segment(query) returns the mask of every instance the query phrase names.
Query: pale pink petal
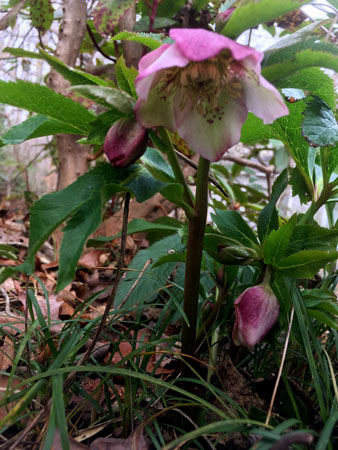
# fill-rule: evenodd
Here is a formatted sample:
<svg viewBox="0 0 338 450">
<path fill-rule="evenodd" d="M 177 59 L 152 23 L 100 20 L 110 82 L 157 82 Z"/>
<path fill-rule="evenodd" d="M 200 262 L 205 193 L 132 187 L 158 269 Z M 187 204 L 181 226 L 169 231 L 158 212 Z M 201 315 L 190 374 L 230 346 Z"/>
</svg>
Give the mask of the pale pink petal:
<svg viewBox="0 0 338 450">
<path fill-rule="evenodd" d="M 260 65 L 255 65 L 248 61 L 244 61 L 243 65 L 246 69 L 246 73 L 242 80 L 242 84 L 246 103 L 248 110 L 252 112 L 263 120 L 265 124 L 269 124 L 278 118 L 289 114 L 288 108 L 278 90 L 263 77 L 260 74 Z"/>
<path fill-rule="evenodd" d="M 141 95 L 137 101 L 135 107 L 135 113 L 137 121 L 145 128 L 152 128 L 158 126 L 164 126 L 173 132 L 177 128 L 175 127 L 174 106 L 173 108 L 174 95 L 168 96 L 164 99 L 160 94 L 160 89 L 161 83 L 154 81 L 151 89 L 147 86 L 143 87 L 140 83 L 139 88 L 141 92 L 143 89 L 149 93 L 145 96 Z M 140 82 L 145 83 L 149 80 L 145 79 Z"/>
<path fill-rule="evenodd" d="M 217 56 L 222 50 L 228 50 L 231 52 L 234 59 L 239 61 L 244 59 L 249 58 L 258 63 L 262 60 L 263 54 L 249 47 L 240 44 L 220 34 L 202 29 L 171 29 L 169 34 L 172 39 L 174 39 L 182 55 L 190 61 L 200 61 Z"/>
<path fill-rule="evenodd" d="M 164 45 L 153 51 L 141 58 L 139 65 L 139 75 L 135 78 L 136 91 L 138 86 L 139 81 L 152 74 L 156 72 L 167 68 L 174 67 L 184 67 L 189 64 L 190 61 L 182 55 L 177 45 L 175 44 L 164 44 Z"/>
<path fill-rule="evenodd" d="M 234 100 L 227 97 L 225 92 L 219 96 L 217 109 L 212 109 L 210 114 L 204 117 L 194 109 L 193 100 L 188 100 L 182 109 L 178 101 L 174 102 L 174 110 L 176 122 L 176 127 L 180 135 L 187 143 L 192 150 L 210 161 L 215 161 L 219 160 L 226 150 L 240 141 L 241 128 L 247 117 L 247 110 L 241 99 Z M 176 97 L 183 98 L 179 91 Z"/>
</svg>

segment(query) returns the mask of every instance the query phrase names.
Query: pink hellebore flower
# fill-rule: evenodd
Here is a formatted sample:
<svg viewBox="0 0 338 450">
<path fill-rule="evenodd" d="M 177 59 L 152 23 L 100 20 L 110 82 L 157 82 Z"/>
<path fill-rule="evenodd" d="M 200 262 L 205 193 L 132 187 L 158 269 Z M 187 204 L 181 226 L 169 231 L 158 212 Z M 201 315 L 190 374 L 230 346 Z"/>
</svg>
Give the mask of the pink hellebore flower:
<svg viewBox="0 0 338 450">
<path fill-rule="evenodd" d="M 277 118 L 288 114 L 288 109 L 277 89 L 262 77 L 260 64 L 263 54 L 216 33 L 200 29 L 172 29 L 169 36 L 176 42 L 172 44 L 164 44 L 141 59 L 139 65 L 139 74 L 135 81 L 137 93 L 139 97 L 135 108 L 137 120 L 146 128 L 164 126 L 173 131 L 177 130 L 193 151 L 212 161 L 217 161 L 228 148 L 239 142 L 242 126 L 247 117 L 248 111 L 251 111 L 267 123 L 271 123 Z"/>
<path fill-rule="evenodd" d="M 279 313 L 279 303 L 271 288 L 267 284 L 262 284 L 247 289 L 237 298 L 234 305 L 235 307 L 236 319 L 232 337 L 235 344 L 246 346 L 252 348 L 268 333 L 278 319 Z"/>
</svg>

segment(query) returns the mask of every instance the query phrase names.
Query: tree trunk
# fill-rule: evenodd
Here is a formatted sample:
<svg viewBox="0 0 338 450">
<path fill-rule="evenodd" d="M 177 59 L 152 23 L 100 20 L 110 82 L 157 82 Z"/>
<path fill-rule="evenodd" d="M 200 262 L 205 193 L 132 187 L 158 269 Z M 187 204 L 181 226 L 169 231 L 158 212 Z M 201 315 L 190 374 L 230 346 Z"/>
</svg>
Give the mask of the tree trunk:
<svg viewBox="0 0 338 450">
<path fill-rule="evenodd" d="M 56 49 L 55 56 L 72 68 L 74 66 L 79 53 L 86 29 L 87 9 L 85 0 L 63 0 L 63 21 L 59 32 L 58 43 Z M 59 135 L 56 137 L 59 159 L 59 174 L 57 187 L 59 191 L 75 181 L 78 177 L 86 172 L 88 168 L 87 155 L 88 157 L 88 147 L 76 143 L 80 136 L 68 135 Z M 57 92 L 66 95 L 70 95 L 67 91 L 70 83 L 54 70 L 51 70 L 48 79 L 48 85 Z"/>
</svg>

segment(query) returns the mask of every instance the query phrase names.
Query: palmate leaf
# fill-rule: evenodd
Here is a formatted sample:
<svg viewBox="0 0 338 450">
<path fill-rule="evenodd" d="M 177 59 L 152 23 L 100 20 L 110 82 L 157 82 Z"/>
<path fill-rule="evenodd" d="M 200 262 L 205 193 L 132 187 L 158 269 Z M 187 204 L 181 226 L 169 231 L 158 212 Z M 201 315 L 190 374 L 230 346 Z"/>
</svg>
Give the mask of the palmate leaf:
<svg viewBox="0 0 338 450">
<path fill-rule="evenodd" d="M 20 108 L 43 115 L 50 119 L 54 119 L 66 125 L 78 130 L 78 134 L 82 135 L 86 135 L 90 128 L 89 123 L 95 118 L 94 114 L 79 103 L 69 98 L 57 93 L 51 89 L 41 85 L 23 81 L 11 82 L 5 82 L 0 80 L 0 103 L 6 104 Z"/>
<path fill-rule="evenodd" d="M 123 31 L 116 34 L 112 39 L 113 41 L 120 40 L 125 40 L 137 42 L 153 50 L 159 47 L 162 43 L 163 39 L 165 39 L 165 35 L 161 34 L 150 33 L 146 33 L 140 32 L 138 33 L 126 31 Z"/>
</svg>

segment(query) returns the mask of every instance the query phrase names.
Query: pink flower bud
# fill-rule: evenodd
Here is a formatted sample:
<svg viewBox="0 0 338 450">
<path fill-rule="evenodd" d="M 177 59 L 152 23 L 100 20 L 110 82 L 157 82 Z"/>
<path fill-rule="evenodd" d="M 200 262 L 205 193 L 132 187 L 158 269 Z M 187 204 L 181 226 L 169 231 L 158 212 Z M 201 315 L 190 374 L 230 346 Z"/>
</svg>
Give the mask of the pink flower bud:
<svg viewBox="0 0 338 450">
<path fill-rule="evenodd" d="M 104 142 L 104 151 L 111 163 L 114 167 L 123 168 L 130 165 L 143 155 L 146 149 L 148 138 L 148 131 L 133 118 L 122 118 L 115 122 L 108 132 Z"/>
<path fill-rule="evenodd" d="M 277 320 L 279 315 L 279 303 L 275 295 L 269 285 L 263 284 L 246 289 L 236 300 L 234 305 L 235 307 L 236 319 L 232 337 L 235 344 L 246 346 L 252 348 L 262 339 L 266 336 Z"/>
</svg>

